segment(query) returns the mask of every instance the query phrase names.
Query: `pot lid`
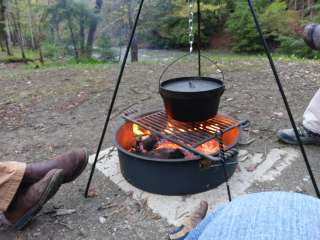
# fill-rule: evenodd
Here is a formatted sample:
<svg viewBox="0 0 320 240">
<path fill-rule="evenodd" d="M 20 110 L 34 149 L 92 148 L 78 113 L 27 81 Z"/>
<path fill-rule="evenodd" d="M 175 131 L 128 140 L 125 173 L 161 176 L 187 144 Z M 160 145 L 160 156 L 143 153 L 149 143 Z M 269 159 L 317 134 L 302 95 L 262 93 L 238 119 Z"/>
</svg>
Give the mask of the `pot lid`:
<svg viewBox="0 0 320 240">
<path fill-rule="evenodd" d="M 214 79 L 198 78 L 181 78 L 177 79 L 173 79 L 166 81 L 165 81 L 161 84 L 164 89 L 168 91 L 179 92 L 191 92 L 189 93 L 196 92 L 204 92 L 214 90 L 222 87 L 223 85 L 221 82 Z"/>
</svg>

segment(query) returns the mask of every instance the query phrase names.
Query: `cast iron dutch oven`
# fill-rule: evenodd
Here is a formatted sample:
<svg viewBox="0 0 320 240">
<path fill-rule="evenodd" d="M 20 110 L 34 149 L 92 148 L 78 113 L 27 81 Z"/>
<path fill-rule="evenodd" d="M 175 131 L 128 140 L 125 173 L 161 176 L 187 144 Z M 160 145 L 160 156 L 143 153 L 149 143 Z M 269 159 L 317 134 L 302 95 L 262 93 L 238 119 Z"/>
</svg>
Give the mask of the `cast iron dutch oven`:
<svg viewBox="0 0 320 240">
<path fill-rule="evenodd" d="M 218 79 L 207 77 L 182 77 L 180 78 L 169 79 L 160 83 L 159 90 L 161 96 L 162 96 L 167 114 L 175 120 L 187 122 L 203 121 L 213 117 L 217 114 L 221 96 L 225 89 L 224 83 Z"/>
</svg>

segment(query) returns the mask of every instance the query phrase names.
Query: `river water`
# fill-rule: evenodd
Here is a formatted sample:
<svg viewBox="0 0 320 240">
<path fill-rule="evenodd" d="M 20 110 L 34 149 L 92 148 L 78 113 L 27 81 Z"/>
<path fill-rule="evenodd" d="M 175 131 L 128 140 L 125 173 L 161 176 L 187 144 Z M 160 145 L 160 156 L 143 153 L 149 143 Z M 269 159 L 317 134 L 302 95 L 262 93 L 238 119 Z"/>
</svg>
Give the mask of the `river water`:
<svg viewBox="0 0 320 240">
<path fill-rule="evenodd" d="M 179 57 L 186 54 L 188 53 L 186 51 L 174 50 L 166 50 L 160 49 L 162 50 L 146 49 L 139 49 L 138 54 L 139 61 L 155 61 L 168 62 L 168 63 L 173 61 Z M 120 48 L 112 48 L 115 54 L 119 56 L 121 51 L 121 60 L 123 59 L 125 52 L 125 47 L 122 47 L 120 51 Z M 130 56 L 129 54 L 128 62 L 130 62 Z"/>
</svg>

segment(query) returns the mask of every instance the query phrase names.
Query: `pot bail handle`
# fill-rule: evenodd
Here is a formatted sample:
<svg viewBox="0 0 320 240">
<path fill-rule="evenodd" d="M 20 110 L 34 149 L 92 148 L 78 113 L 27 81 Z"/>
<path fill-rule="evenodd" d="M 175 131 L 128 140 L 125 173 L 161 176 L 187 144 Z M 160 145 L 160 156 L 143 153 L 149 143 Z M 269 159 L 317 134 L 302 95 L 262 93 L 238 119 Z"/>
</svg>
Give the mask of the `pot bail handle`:
<svg viewBox="0 0 320 240">
<path fill-rule="evenodd" d="M 169 68 L 182 59 L 188 56 L 190 56 L 190 54 L 188 53 L 176 59 L 165 67 L 165 68 L 161 74 L 158 81 L 159 85 L 159 89 L 160 89 L 161 81 L 164 75 L 168 70 Z M 214 61 L 207 56 L 206 56 L 202 54 L 200 56 L 206 59 L 214 65 L 215 65 L 222 77 L 222 81 L 226 80 L 225 79 L 224 73 L 222 69 L 219 66 L 217 62 L 218 61 Z"/>
</svg>

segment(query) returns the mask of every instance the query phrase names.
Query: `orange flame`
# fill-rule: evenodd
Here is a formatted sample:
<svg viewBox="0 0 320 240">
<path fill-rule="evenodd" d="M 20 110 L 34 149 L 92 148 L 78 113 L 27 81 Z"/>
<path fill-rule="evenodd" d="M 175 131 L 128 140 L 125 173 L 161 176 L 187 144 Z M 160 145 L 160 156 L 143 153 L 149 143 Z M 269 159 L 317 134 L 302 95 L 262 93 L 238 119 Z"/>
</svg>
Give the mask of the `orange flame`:
<svg viewBox="0 0 320 240">
<path fill-rule="evenodd" d="M 140 137 L 147 136 L 151 135 L 151 132 L 147 130 L 142 128 L 138 125 L 137 124 L 133 124 L 133 132 L 136 137 Z"/>
</svg>

